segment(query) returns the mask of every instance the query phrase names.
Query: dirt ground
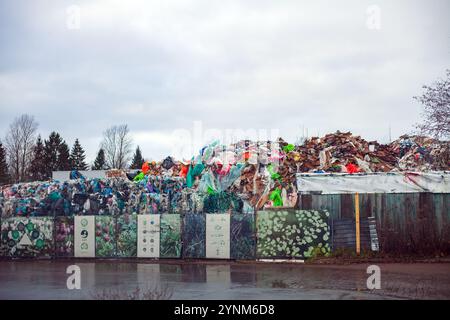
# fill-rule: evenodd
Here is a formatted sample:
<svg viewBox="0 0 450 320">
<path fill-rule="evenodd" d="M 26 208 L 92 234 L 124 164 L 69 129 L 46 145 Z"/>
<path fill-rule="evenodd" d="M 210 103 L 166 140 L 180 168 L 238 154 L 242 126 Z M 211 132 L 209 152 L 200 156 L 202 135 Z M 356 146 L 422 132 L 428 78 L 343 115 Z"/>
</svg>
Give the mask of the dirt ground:
<svg viewBox="0 0 450 320">
<path fill-rule="evenodd" d="M 146 260 L 137 262 L 136 260 L 79 260 L 29 261 L 0 261 L 0 299 L 103 299 L 112 298 L 111 292 L 115 293 L 114 298 L 126 298 L 127 294 L 139 288 L 143 292 L 152 292 L 153 299 L 259 299 L 263 300 L 292 299 L 450 299 L 450 262 L 422 263 L 376 263 L 381 269 L 381 289 L 368 290 L 366 282 L 368 277 L 367 271 L 368 263 L 348 264 L 312 264 L 215 261 L 187 261 L 171 260 L 165 261 Z M 66 269 L 69 265 L 78 265 L 81 270 L 81 290 L 68 290 L 66 284 L 67 278 Z"/>
</svg>

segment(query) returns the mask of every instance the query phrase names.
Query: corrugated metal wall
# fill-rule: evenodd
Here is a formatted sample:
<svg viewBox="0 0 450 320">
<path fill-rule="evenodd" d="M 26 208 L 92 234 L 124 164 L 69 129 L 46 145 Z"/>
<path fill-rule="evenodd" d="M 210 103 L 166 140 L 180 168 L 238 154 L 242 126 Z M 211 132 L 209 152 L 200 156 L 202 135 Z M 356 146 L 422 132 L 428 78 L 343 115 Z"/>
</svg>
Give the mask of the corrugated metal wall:
<svg viewBox="0 0 450 320">
<path fill-rule="evenodd" d="M 371 217 L 376 218 L 377 228 L 381 250 L 385 252 L 420 253 L 450 252 L 450 193 L 402 193 L 397 194 L 387 193 L 372 193 L 368 194 L 360 194 L 360 218 Z M 332 219 L 348 218 L 355 218 L 354 194 L 304 194 L 299 196 L 299 209 L 325 209 L 329 211 Z"/>
</svg>

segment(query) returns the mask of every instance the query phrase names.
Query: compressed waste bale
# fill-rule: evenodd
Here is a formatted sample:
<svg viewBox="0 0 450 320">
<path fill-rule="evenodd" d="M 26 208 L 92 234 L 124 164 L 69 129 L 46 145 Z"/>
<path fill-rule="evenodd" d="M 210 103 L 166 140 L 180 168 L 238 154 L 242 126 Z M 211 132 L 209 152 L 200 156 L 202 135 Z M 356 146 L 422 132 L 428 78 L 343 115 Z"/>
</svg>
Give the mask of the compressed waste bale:
<svg viewBox="0 0 450 320">
<path fill-rule="evenodd" d="M 233 193 L 223 192 L 218 193 L 210 194 L 205 197 L 203 207 L 203 211 L 206 213 L 221 213 L 230 211 L 236 213 L 241 213 L 243 206 L 243 202 L 237 195 Z"/>
</svg>

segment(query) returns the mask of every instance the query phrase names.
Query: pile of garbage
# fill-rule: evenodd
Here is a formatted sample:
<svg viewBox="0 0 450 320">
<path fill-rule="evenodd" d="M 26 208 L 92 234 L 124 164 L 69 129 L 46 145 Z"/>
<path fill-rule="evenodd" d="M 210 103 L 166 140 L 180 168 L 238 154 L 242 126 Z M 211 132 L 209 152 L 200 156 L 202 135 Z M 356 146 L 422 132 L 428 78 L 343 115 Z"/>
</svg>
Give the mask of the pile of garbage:
<svg viewBox="0 0 450 320">
<path fill-rule="evenodd" d="M 216 141 L 202 148 L 197 155 L 186 161 L 178 161 L 170 156 L 159 162 L 145 162 L 141 170 L 135 172 L 119 170 L 111 170 L 106 173 L 107 179 L 85 179 L 79 172 L 73 172 L 69 182 L 54 181 L 26 183 L 3 187 L 0 191 L 0 215 L 5 216 L 28 216 L 85 214 L 114 215 L 125 213 L 150 214 L 154 213 L 209 212 L 251 212 L 255 209 L 271 207 L 295 207 L 297 202 L 296 173 L 316 173 L 336 172 L 343 173 L 413 171 L 446 171 L 450 169 L 450 143 L 420 136 L 403 136 L 389 144 L 381 144 L 375 141 L 367 141 L 348 132 L 338 132 L 319 138 L 310 138 L 301 145 L 293 145 L 282 140 L 257 142 L 245 140 L 229 145 L 223 145 Z"/>
<path fill-rule="evenodd" d="M 382 145 L 375 141 L 367 141 L 358 136 L 353 136 L 350 132 L 342 133 L 339 131 L 333 134 L 328 134 L 321 138 L 314 137 L 306 140 L 304 144 L 295 147 L 295 149 L 287 154 L 287 158 L 286 165 L 297 172 L 340 172 L 345 173 L 368 172 L 387 172 L 396 169 L 397 159 L 392 153 L 389 145 Z"/>
<path fill-rule="evenodd" d="M 412 136 L 404 135 L 390 144 L 391 151 L 398 159 L 398 169 L 402 171 L 444 171 L 449 170 L 450 164 L 450 141 L 441 141 L 429 137 L 421 136 Z"/>
</svg>

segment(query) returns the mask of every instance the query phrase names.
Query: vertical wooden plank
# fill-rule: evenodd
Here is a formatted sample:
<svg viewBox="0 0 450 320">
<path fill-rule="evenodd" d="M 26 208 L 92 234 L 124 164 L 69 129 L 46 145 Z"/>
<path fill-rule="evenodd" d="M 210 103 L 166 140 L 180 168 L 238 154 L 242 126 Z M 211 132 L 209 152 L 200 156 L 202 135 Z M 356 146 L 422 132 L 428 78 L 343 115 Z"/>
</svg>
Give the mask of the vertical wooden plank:
<svg viewBox="0 0 450 320">
<path fill-rule="evenodd" d="M 354 196 L 351 194 L 341 194 L 340 197 L 341 201 L 340 205 L 341 211 L 341 218 L 354 218 L 355 211 L 354 210 Z"/>
<path fill-rule="evenodd" d="M 443 209 L 444 205 L 443 199 L 444 201 L 444 194 L 433 194 L 433 205 L 434 213 L 436 217 L 437 230 L 439 234 L 441 234 L 443 229 L 444 221 L 444 213 Z"/>
<path fill-rule="evenodd" d="M 355 201 L 355 210 L 356 228 L 356 252 L 359 256 L 360 252 L 360 217 L 359 198 L 359 194 L 357 193 L 356 192 L 354 197 Z"/>
<path fill-rule="evenodd" d="M 428 246 L 433 245 L 431 246 L 435 247 L 430 249 L 436 249 L 439 245 L 437 222 L 436 221 L 436 214 L 434 210 L 433 199 L 433 193 L 421 193 L 420 196 L 424 199 L 425 209 L 424 207 L 426 218 L 426 228 L 428 236 L 427 242 Z"/>
<path fill-rule="evenodd" d="M 302 194 L 301 197 L 301 209 L 306 210 L 310 210 L 312 207 L 312 195 L 308 194 Z"/>
<path fill-rule="evenodd" d="M 326 210 L 330 213 L 330 217 L 335 219 L 339 219 L 340 217 L 340 195 L 338 194 L 323 194 L 321 195 L 312 195 L 311 208 L 311 209 L 318 210 Z"/>
<path fill-rule="evenodd" d="M 372 208 L 373 194 L 367 193 L 361 193 L 363 194 L 359 194 L 360 210 L 360 218 L 367 218 L 372 216 Z"/>
<path fill-rule="evenodd" d="M 339 195 L 335 194 L 333 196 L 332 194 L 330 200 L 332 203 L 333 218 L 339 219 L 342 217 L 341 208 L 341 198 Z"/>
<path fill-rule="evenodd" d="M 378 194 L 373 194 L 374 201 L 372 202 L 374 203 L 373 208 L 373 217 L 375 217 L 377 222 L 377 226 L 379 229 L 382 225 L 382 221 L 383 215 L 382 217 L 383 209 L 383 202 L 384 198 L 383 194 L 377 193 Z"/>
</svg>

